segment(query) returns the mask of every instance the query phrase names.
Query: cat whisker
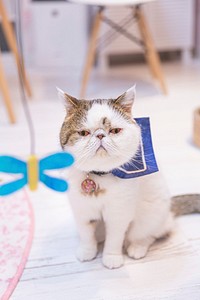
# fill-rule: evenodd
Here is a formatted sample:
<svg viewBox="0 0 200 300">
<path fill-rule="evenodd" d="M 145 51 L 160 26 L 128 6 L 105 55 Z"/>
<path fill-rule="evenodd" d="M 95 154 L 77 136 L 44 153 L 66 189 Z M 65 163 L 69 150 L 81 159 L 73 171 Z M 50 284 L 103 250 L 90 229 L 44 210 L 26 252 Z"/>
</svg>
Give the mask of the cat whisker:
<svg viewBox="0 0 200 300">
<path fill-rule="evenodd" d="M 140 168 L 139 169 L 138 164 L 142 164 L 140 165 L 143 166 L 144 164 L 143 160 L 142 159 L 138 160 L 138 158 L 135 158 L 133 157 L 130 162 L 126 163 L 129 164 L 131 166 L 135 167 L 134 168 L 139 170 Z M 120 149 L 116 148 L 116 146 L 112 144 L 109 144 L 110 148 L 114 151 L 119 155 L 121 156 L 119 157 L 126 157 L 124 158 L 128 157 L 125 155 L 120 151 L 118 150 Z M 137 165 L 135 164 L 134 163 L 134 162 L 137 163 Z M 137 153 L 136 156 L 138 155 Z"/>
</svg>

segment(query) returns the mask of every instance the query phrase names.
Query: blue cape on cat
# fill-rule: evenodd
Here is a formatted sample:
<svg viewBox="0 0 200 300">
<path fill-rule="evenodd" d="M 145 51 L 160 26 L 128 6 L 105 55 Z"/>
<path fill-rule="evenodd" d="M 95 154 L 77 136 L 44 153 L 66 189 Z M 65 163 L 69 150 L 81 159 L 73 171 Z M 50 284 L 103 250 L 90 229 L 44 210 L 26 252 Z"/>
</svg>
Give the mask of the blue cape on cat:
<svg viewBox="0 0 200 300">
<path fill-rule="evenodd" d="M 140 126 L 141 130 L 141 137 L 142 137 L 139 149 L 136 155 L 132 160 L 120 167 L 111 171 L 113 175 L 121 178 L 126 179 L 134 178 L 150 174 L 158 171 L 158 168 L 155 157 L 152 143 L 150 125 L 150 121 L 148 117 L 144 117 L 146 118 L 135 118 L 136 123 Z"/>
</svg>

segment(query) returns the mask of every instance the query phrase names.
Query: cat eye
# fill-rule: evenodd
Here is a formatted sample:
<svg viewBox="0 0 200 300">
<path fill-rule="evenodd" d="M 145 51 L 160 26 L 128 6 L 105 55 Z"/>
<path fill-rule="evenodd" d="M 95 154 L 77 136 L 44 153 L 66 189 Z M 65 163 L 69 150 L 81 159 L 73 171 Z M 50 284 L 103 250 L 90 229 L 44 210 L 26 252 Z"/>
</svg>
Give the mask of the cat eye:
<svg viewBox="0 0 200 300">
<path fill-rule="evenodd" d="M 86 130 L 81 130 L 83 131 L 78 132 L 80 136 L 84 136 L 84 137 L 89 135 L 90 133 L 90 132 Z"/>
<path fill-rule="evenodd" d="M 113 134 L 117 134 L 122 131 L 122 128 L 114 128 L 109 131 L 109 132 Z"/>
</svg>

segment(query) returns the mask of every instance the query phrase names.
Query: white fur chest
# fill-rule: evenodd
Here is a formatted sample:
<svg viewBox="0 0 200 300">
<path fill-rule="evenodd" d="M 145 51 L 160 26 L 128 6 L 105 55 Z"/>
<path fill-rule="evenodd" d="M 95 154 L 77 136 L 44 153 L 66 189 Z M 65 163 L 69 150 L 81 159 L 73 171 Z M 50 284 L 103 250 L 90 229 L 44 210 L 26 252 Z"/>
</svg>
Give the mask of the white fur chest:
<svg viewBox="0 0 200 300">
<path fill-rule="evenodd" d="M 121 179 L 116 177 L 111 174 L 100 176 L 92 174 L 90 176 L 91 179 L 94 180 L 100 191 L 97 195 L 85 195 L 81 187 L 81 183 L 86 179 L 86 173 L 78 171 L 74 168 L 69 175 L 69 182 L 70 186 L 69 193 L 69 199 L 74 213 L 84 218 L 88 219 L 98 219 L 105 218 L 107 213 L 115 214 L 127 214 L 127 218 L 128 217 L 132 218 L 135 210 L 136 202 L 138 198 L 140 182 L 139 178 L 134 180 L 130 179 L 129 180 Z"/>
</svg>

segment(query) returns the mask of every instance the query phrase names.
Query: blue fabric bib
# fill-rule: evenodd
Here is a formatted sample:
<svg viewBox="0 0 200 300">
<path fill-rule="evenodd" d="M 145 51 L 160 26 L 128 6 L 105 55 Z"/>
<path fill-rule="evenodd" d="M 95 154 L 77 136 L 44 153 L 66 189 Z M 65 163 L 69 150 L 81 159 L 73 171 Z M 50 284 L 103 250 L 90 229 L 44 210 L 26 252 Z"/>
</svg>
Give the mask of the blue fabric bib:
<svg viewBox="0 0 200 300">
<path fill-rule="evenodd" d="M 144 117 L 146 118 L 137 118 L 135 119 L 136 123 L 140 126 L 141 130 L 141 138 L 142 136 L 140 147 L 138 152 L 134 158 L 130 161 L 122 166 L 116 169 L 112 170 L 112 174 L 120 178 L 127 179 L 134 178 L 150 174 L 158 171 L 158 168 L 155 157 L 152 143 L 150 125 L 150 121 L 148 117 Z"/>
</svg>

